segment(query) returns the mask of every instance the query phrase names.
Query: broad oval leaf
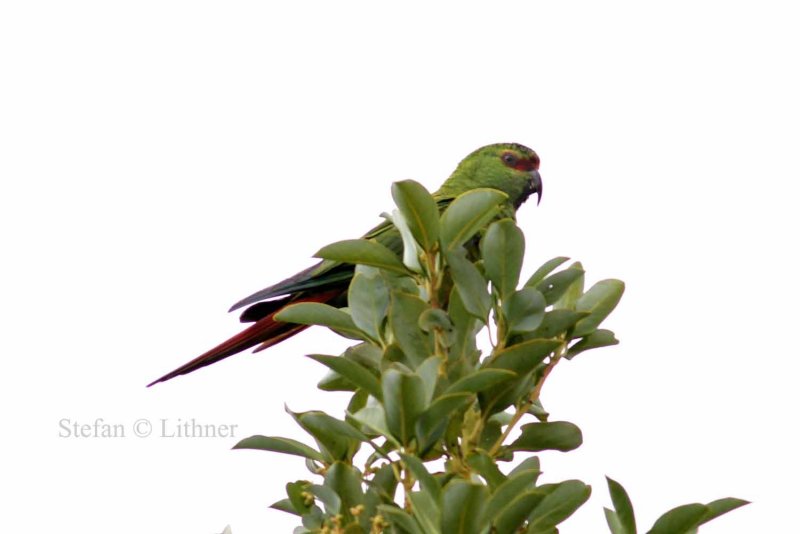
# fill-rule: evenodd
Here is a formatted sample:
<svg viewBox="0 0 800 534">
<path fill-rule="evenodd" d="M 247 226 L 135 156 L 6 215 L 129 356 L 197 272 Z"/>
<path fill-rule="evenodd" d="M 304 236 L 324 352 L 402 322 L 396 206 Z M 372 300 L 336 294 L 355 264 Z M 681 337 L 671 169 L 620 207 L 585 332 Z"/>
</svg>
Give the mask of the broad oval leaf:
<svg viewBox="0 0 800 534">
<path fill-rule="evenodd" d="M 502 510 L 510 504 L 514 497 L 526 491 L 534 489 L 536 480 L 539 475 L 538 469 L 536 470 L 529 470 L 520 472 L 508 477 L 505 481 L 496 488 L 488 502 L 485 513 L 487 519 L 491 521 L 498 517 Z M 532 511 L 528 510 L 523 519 Z"/>
<path fill-rule="evenodd" d="M 424 492 L 418 491 L 408 492 L 408 498 L 411 503 L 411 509 L 414 516 L 421 526 L 426 534 L 441 534 L 439 527 L 441 520 L 441 511 L 437 503 L 429 498 Z"/>
<path fill-rule="evenodd" d="M 348 292 L 348 306 L 353 323 L 373 340 L 377 341 L 383 339 L 382 325 L 387 312 L 389 301 L 389 290 L 383 278 L 379 275 L 369 276 L 360 272 L 356 272 L 350 284 Z"/>
<path fill-rule="evenodd" d="M 350 460 L 360 446 L 360 442 L 368 440 L 365 436 L 351 425 L 320 411 L 314 411 L 295 413 L 287 410 L 303 429 L 311 435 L 316 440 L 322 451 L 328 453 L 327 463 L 337 460 Z"/>
<path fill-rule="evenodd" d="M 495 385 L 500 383 L 518 377 L 517 373 L 504 369 L 487 369 L 489 368 L 476 371 L 462 378 L 448 387 L 444 394 L 458 393 L 461 392 L 478 393 Z"/>
<path fill-rule="evenodd" d="M 467 459 L 468 465 L 473 468 L 475 472 L 483 478 L 487 483 L 492 491 L 496 491 L 497 487 L 505 482 L 507 478 L 498 468 L 496 460 L 488 455 L 485 451 L 475 450 Z M 485 513 L 490 520 L 493 514 L 487 510 Z M 485 433 L 486 426 L 483 428 Z"/>
<path fill-rule="evenodd" d="M 500 209 L 500 204 L 507 200 L 508 196 L 504 193 L 494 189 L 478 188 L 465 192 L 453 200 L 441 216 L 440 223 L 440 239 L 443 250 L 453 250 L 462 245 L 498 214 Z"/>
<path fill-rule="evenodd" d="M 551 353 L 558 348 L 561 342 L 557 340 L 533 339 L 516 344 L 496 352 L 494 356 L 487 364 L 486 368 L 501 369 L 506 369 L 514 372 L 521 376 L 526 374 L 539 364 Z"/>
<path fill-rule="evenodd" d="M 383 401 L 386 417 L 386 421 L 388 428 L 401 443 L 408 444 L 414 436 L 414 426 L 420 414 L 425 408 L 425 386 L 419 375 L 406 373 L 390 368 L 383 373 L 382 380 Z"/>
<path fill-rule="evenodd" d="M 557 485 L 554 490 L 550 491 L 535 508 L 533 512 L 529 517 L 529 524 L 532 532 L 547 532 L 569 517 L 582 505 L 587 501 L 591 493 L 591 487 L 578 480 L 568 480 Z"/>
<path fill-rule="evenodd" d="M 588 316 L 578 321 L 573 332 L 573 337 L 582 337 L 594 331 L 597 327 L 613 310 L 621 299 L 625 286 L 622 281 L 613 279 L 599 281 L 595 284 L 578 299 L 575 307 L 576 311 L 590 312 Z"/>
<path fill-rule="evenodd" d="M 541 292 L 534 288 L 530 287 L 525 287 L 518 291 L 513 292 L 503 304 L 503 310 L 506 320 L 506 325 L 507 337 L 517 334 L 525 333 L 533 331 L 540 326 L 544 318 L 545 313 L 546 301 Z"/>
<path fill-rule="evenodd" d="M 584 276 L 585 271 L 581 268 L 576 266 L 571 267 L 553 274 L 547 277 L 535 286 L 544 296 L 548 305 L 554 304 L 569 288 L 574 283 L 578 283 L 580 279 Z"/>
<path fill-rule="evenodd" d="M 488 227 L 487 231 L 480 244 L 481 253 L 488 278 L 492 281 L 493 285 L 499 292 L 501 299 L 506 299 L 517 287 L 521 270 L 525 247 L 524 236 L 513 220 L 507 218 L 493 223 Z"/>
<path fill-rule="evenodd" d="M 576 324 L 579 320 L 588 315 L 588 312 L 577 312 L 573 310 L 561 309 L 554 309 L 545 313 L 542 322 L 530 336 L 534 338 L 553 338 L 566 332 Z"/>
<path fill-rule="evenodd" d="M 325 326 L 342 335 L 354 339 L 365 339 L 364 335 L 355 325 L 350 315 L 339 309 L 327 304 L 312 302 L 302 302 L 300 303 L 292 304 L 284 308 L 275 315 L 275 319 L 279 321 L 300 324 Z"/>
<path fill-rule="evenodd" d="M 442 526 L 441 531 L 448 534 L 480 534 L 488 523 L 483 516 L 483 512 L 488 494 L 488 487 L 456 478 L 450 481 L 443 490 L 442 515 Z"/>
<path fill-rule="evenodd" d="M 521 436 L 508 446 L 509 451 L 527 451 L 536 452 L 546 450 L 558 450 L 564 452 L 576 449 L 582 444 L 582 433 L 576 425 L 568 422 L 558 421 L 560 422 L 531 423 L 521 426 Z"/>
<path fill-rule="evenodd" d="M 352 518 L 351 509 L 356 506 L 363 503 L 364 497 L 362 486 L 362 474 L 358 469 L 344 462 L 338 461 L 332 464 L 327 470 L 325 474 L 324 485 L 334 491 L 339 498 L 341 503 L 340 512 L 348 519 Z"/>
<path fill-rule="evenodd" d="M 612 331 L 604 329 L 599 329 L 592 332 L 573 345 L 569 348 L 565 357 L 570 359 L 584 351 L 592 349 L 615 345 L 619 343 Z"/>
<path fill-rule="evenodd" d="M 308 357 L 322 364 L 353 383 L 354 385 L 363 389 L 378 400 L 382 400 L 382 392 L 379 380 L 375 375 L 366 368 L 356 362 L 340 356 L 312 355 L 308 355 Z"/>
<path fill-rule="evenodd" d="M 491 297 L 487 289 L 487 282 L 473 263 L 466 259 L 466 251 L 462 248 L 457 248 L 445 254 L 447 264 L 450 268 L 450 272 L 464 308 L 468 313 L 485 324 L 487 323 L 488 314 L 492 304 Z"/>
<path fill-rule="evenodd" d="M 325 485 L 315 485 L 317 484 L 309 486 L 308 491 L 315 496 L 318 500 L 324 504 L 325 508 L 326 514 L 331 515 L 336 515 L 340 513 L 342 508 L 342 500 L 336 492 L 331 488 Z"/>
<path fill-rule="evenodd" d="M 442 436 L 452 413 L 460 409 L 465 406 L 474 399 L 473 394 L 464 392 L 465 393 L 455 393 L 439 396 L 425 411 L 420 414 L 415 426 L 416 433 L 421 450 L 427 450 L 437 440 Z"/>
<path fill-rule="evenodd" d="M 567 257 L 556 257 L 546 262 L 536 270 L 526 282 L 525 287 L 535 287 L 549 274 L 559 266 L 570 259 Z"/>
<path fill-rule="evenodd" d="M 553 305 L 554 308 L 559 309 L 565 309 L 574 310 L 578 299 L 583 295 L 584 287 L 585 277 L 581 276 L 574 282 L 568 286 L 566 290 Z M 570 269 L 583 269 L 581 262 L 574 262 L 570 267 Z"/>
<path fill-rule="evenodd" d="M 369 405 L 362 408 L 356 412 L 350 414 L 350 417 L 367 429 L 366 433 L 371 434 L 377 434 L 385 437 L 398 447 L 401 445 L 399 441 L 395 439 L 391 432 L 389 431 L 383 406 L 379 405 Z"/>
<path fill-rule="evenodd" d="M 419 482 L 421 490 L 432 500 L 438 503 L 441 495 L 441 489 L 438 482 L 427 470 L 421 460 L 415 456 L 402 453 L 399 454 L 405 465 Z"/>
<path fill-rule="evenodd" d="M 306 502 L 306 498 L 304 494 L 309 492 L 311 486 L 311 482 L 303 480 L 293 482 L 286 483 L 286 492 L 293 509 L 297 511 L 298 514 L 307 514 L 311 509 L 312 505 Z"/>
<path fill-rule="evenodd" d="M 432 252 L 438 243 L 439 235 L 439 212 L 436 202 L 424 186 L 413 180 L 396 181 L 392 186 L 392 195 L 395 202 L 402 213 L 407 224 L 416 241 L 420 244 L 425 251 Z"/>
<path fill-rule="evenodd" d="M 299 456 L 323 462 L 325 460 L 322 454 L 310 447 L 298 441 L 289 438 L 255 435 L 244 439 L 234 445 L 233 449 L 249 449 L 270 451 Z"/>
<path fill-rule="evenodd" d="M 519 532 L 519 528 L 534 509 L 546 496 L 543 492 L 535 490 L 530 490 L 518 494 L 510 495 L 504 506 L 496 515 L 493 522 L 495 529 L 492 533 L 501 534 L 512 534 Z M 533 530 L 532 532 L 546 532 L 541 530 Z"/>
<path fill-rule="evenodd" d="M 367 265 L 402 274 L 411 274 L 397 255 L 385 246 L 375 241 L 364 239 L 351 239 L 333 243 L 324 247 L 317 252 L 314 257 L 345 263 Z"/>
<path fill-rule="evenodd" d="M 412 362 L 415 367 L 419 365 L 426 359 L 433 354 L 433 337 L 421 329 L 419 325 L 420 315 L 429 308 L 428 304 L 417 296 L 397 291 L 392 291 L 388 313 L 390 325 L 398 344 L 407 358 Z"/>
<path fill-rule="evenodd" d="M 380 512 L 397 531 L 409 534 L 427 534 L 422 531 L 413 517 L 403 510 L 395 505 L 382 504 L 377 507 Z"/>
</svg>

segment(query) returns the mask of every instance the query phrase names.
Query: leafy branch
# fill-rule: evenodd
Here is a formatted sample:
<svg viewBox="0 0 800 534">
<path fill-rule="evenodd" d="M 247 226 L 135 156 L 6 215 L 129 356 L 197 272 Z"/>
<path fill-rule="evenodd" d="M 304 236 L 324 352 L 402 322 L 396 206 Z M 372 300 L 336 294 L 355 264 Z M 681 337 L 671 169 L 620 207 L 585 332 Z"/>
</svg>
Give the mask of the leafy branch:
<svg viewBox="0 0 800 534">
<path fill-rule="evenodd" d="M 340 355 L 310 355 L 330 371 L 319 388 L 353 393 L 343 420 L 319 411 L 288 414 L 315 440 L 313 447 L 289 438 L 254 436 L 241 441 L 235 448 L 268 450 L 303 457 L 316 482 L 300 480 L 286 484 L 287 497 L 272 506 L 301 518 L 297 533 L 354 534 L 358 533 L 467 534 L 551 533 L 589 498 L 592 488 L 577 479 L 539 485 L 540 458 L 530 454 L 546 450 L 571 451 L 583 444 L 580 428 L 567 421 L 550 421 L 540 398 L 546 381 L 557 365 L 586 351 L 619 343 L 612 331 L 598 328 L 620 301 L 625 285 L 619 280 L 601 280 L 584 291 L 584 269 L 578 261 L 562 269 L 568 258 L 553 258 L 539 268 L 521 285 L 525 237 L 512 218 L 504 217 L 506 195 L 493 189 L 475 189 L 456 198 L 441 214 L 433 197 L 416 181 L 394 183 L 392 192 L 397 208 L 389 217 L 403 236 L 403 258 L 373 240 L 349 240 L 332 244 L 317 252 L 320 258 L 357 264 L 348 293 L 348 309 L 339 309 L 320 303 L 302 303 L 287 307 L 275 317 L 281 321 L 324 326 L 357 342 Z M 695 503 L 671 510 L 657 520 L 649 533 L 694 533 L 701 524 L 746 503 L 730 497 L 704 505 Z M 633 509 L 623 487 L 608 479 L 614 509 L 606 509 L 606 519 L 613 534 L 635 534 Z M 488 355 L 478 349 L 476 336 L 487 328 L 493 345 Z M 359 470 L 356 457 L 364 444 L 372 449 Z"/>
</svg>

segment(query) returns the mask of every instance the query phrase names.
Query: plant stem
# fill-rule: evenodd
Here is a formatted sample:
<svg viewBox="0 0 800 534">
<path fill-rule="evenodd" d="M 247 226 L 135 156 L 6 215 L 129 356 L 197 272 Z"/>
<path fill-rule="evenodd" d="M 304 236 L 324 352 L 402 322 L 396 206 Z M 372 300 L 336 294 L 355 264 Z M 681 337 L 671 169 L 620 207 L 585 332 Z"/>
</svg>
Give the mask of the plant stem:
<svg viewBox="0 0 800 534">
<path fill-rule="evenodd" d="M 555 366 L 561 358 L 566 349 L 566 343 L 564 343 L 558 349 L 543 371 L 541 376 L 531 393 L 528 397 L 525 402 L 518 406 L 514 415 L 502 434 L 489 450 L 489 456 L 495 456 L 518 422 L 531 406 L 535 402 L 539 399 L 543 385 Z"/>
</svg>

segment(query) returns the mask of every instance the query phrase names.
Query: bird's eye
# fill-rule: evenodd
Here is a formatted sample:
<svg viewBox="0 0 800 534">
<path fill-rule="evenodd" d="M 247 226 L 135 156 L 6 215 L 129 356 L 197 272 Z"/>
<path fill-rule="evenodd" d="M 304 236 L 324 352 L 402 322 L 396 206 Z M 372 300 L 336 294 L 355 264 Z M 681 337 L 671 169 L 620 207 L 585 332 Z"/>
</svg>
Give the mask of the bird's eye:
<svg viewBox="0 0 800 534">
<path fill-rule="evenodd" d="M 518 159 L 514 154 L 510 153 L 506 153 L 502 155 L 502 158 L 503 162 L 509 166 L 514 166 L 518 163 Z"/>
</svg>

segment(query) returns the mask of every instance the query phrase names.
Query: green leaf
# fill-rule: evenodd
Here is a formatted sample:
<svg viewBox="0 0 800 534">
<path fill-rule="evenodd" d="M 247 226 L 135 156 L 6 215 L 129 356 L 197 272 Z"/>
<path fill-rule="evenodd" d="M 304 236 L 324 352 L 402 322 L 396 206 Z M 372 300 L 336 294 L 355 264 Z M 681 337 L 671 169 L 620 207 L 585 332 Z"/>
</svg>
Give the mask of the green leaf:
<svg viewBox="0 0 800 534">
<path fill-rule="evenodd" d="M 342 501 L 338 494 L 331 488 L 326 485 L 311 485 L 308 489 L 318 500 L 324 504 L 325 508 L 326 514 L 331 515 L 336 515 L 340 513 L 342 509 Z"/>
<path fill-rule="evenodd" d="M 534 532 L 543 531 L 554 528 L 571 515 L 588 499 L 591 493 L 591 488 L 579 480 L 568 480 L 557 485 L 554 490 L 548 493 L 536 507 L 529 517 L 529 523 Z"/>
<path fill-rule="evenodd" d="M 422 531 L 415 520 L 406 512 L 395 505 L 382 504 L 377 507 L 380 512 L 395 529 L 398 534 L 427 534 Z"/>
<path fill-rule="evenodd" d="M 573 337 L 582 337 L 594 331 L 597 327 L 613 310 L 621 299 L 625 287 L 622 281 L 611 279 L 599 281 L 595 284 L 579 298 L 576 304 L 576 311 L 583 311 L 591 314 L 577 322 L 573 333 Z"/>
<path fill-rule="evenodd" d="M 337 460 L 350 460 L 358 449 L 361 442 L 368 440 L 365 436 L 351 425 L 320 411 L 311 411 L 300 413 L 295 413 L 287 410 L 304 430 L 314 437 L 323 453 L 328 453 L 327 463 Z"/>
<path fill-rule="evenodd" d="M 350 509 L 358 505 L 363 503 L 364 496 L 361 484 L 362 480 L 362 475 L 360 471 L 353 466 L 337 461 L 332 464 L 327 470 L 325 474 L 325 486 L 334 491 L 341 501 L 341 505 L 340 512 L 347 518 L 352 517 Z"/>
<path fill-rule="evenodd" d="M 698 526 L 703 524 L 739 507 L 749 504 L 748 501 L 736 498 L 723 498 L 711 502 L 706 505 L 709 511 Z"/>
<path fill-rule="evenodd" d="M 301 481 L 291 482 L 286 484 L 286 492 L 293 509 L 299 514 L 305 514 L 309 512 L 313 503 L 308 504 L 306 494 L 310 494 L 311 482 L 302 480 Z"/>
<path fill-rule="evenodd" d="M 548 305 L 554 304 L 567 290 L 573 283 L 578 283 L 583 276 L 585 271 L 581 268 L 573 265 L 569 268 L 551 275 L 547 277 L 535 286 L 544 296 Z"/>
<path fill-rule="evenodd" d="M 356 421 L 370 430 L 370 433 L 376 433 L 385 437 L 398 446 L 401 444 L 394 438 L 387 425 L 385 412 L 382 405 L 377 405 L 369 405 L 362 408 L 356 412 L 349 415 Z"/>
<path fill-rule="evenodd" d="M 459 478 L 450 481 L 445 487 L 443 492 L 442 515 L 442 526 L 441 531 L 448 534 L 478 534 L 482 532 L 487 522 L 483 517 L 483 512 L 488 494 L 488 489 L 485 485 L 475 484 Z"/>
<path fill-rule="evenodd" d="M 506 369 L 514 372 L 521 376 L 530 371 L 543 361 L 548 355 L 558 348 L 561 342 L 556 340 L 534 339 L 516 344 L 496 352 L 492 359 L 487 364 L 487 368 L 500 369 Z"/>
<path fill-rule="evenodd" d="M 569 257 L 557 257 L 548 261 L 538 268 L 525 284 L 526 287 L 535 287 L 549 274 L 560 265 L 569 260 Z"/>
<path fill-rule="evenodd" d="M 616 512 L 608 508 L 603 507 L 604 513 L 607 523 L 612 534 L 629 534 L 624 528 Z"/>
<path fill-rule="evenodd" d="M 356 362 L 343 357 L 320 355 L 308 355 L 308 357 L 326 366 L 351 382 L 356 386 L 363 389 L 378 400 L 382 400 L 382 392 L 380 383 L 373 373 L 363 366 Z"/>
<path fill-rule="evenodd" d="M 435 478 L 429 473 L 420 459 L 411 455 L 400 453 L 401 458 L 407 469 L 409 469 L 416 479 L 419 481 L 421 490 L 426 494 L 429 499 L 438 502 L 441 495 L 441 488 Z"/>
<path fill-rule="evenodd" d="M 270 451 L 299 456 L 323 462 L 324 458 L 322 454 L 308 446 L 298 441 L 289 438 L 277 437 L 271 437 L 259 435 L 254 435 L 238 442 L 232 449 L 249 449 Z"/>
<path fill-rule="evenodd" d="M 577 312 L 573 310 L 561 309 L 554 309 L 545 313 L 542 322 L 530 337 L 537 338 L 550 338 L 558 336 L 564 333 L 574 326 L 579 320 L 588 315 L 588 312 Z"/>
<path fill-rule="evenodd" d="M 458 379 L 461 375 L 460 369 L 467 369 L 472 370 L 477 361 L 479 354 L 476 344 L 476 335 L 483 325 L 466 311 L 458 290 L 454 287 L 450 293 L 448 309 L 448 314 L 453 322 L 455 329 L 454 343 L 449 349 L 448 362 L 458 362 L 458 366 L 452 369 L 451 378 Z"/>
<path fill-rule="evenodd" d="M 352 239 L 341 241 L 325 246 L 316 253 L 314 257 L 345 263 L 367 265 L 402 274 L 411 274 L 397 255 L 385 246 L 375 241 L 363 239 Z"/>
<path fill-rule="evenodd" d="M 536 475 L 537 479 L 541 471 L 540 461 L 537 456 L 533 456 L 528 458 L 524 460 L 511 471 L 508 476 L 510 477 L 522 472 L 529 471 L 533 471 L 538 474 Z"/>
<path fill-rule="evenodd" d="M 363 339 L 364 335 L 355 325 L 350 315 L 337 308 L 327 304 L 312 302 L 302 302 L 286 306 L 275 315 L 275 319 L 279 321 L 300 324 L 325 326 L 346 337 L 353 339 Z"/>
<path fill-rule="evenodd" d="M 673 509 L 660 516 L 651 529 L 647 534 L 686 534 L 696 528 L 702 521 L 705 516 L 711 513 L 710 507 L 697 503 L 693 503 L 680 506 Z"/>
<path fill-rule="evenodd" d="M 364 342 L 347 348 L 344 353 L 344 357 L 355 362 L 360 364 L 365 367 L 376 371 L 380 370 L 382 355 L 382 350 L 373 344 Z"/>
<path fill-rule="evenodd" d="M 443 395 L 462 392 L 477 393 L 495 385 L 514 378 L 518 376 L 515 372 L 504 369 L 481 369 L 470 374 L 462 378 L 447 388 Z"/>
<path fill-rule="evenodd" d="M 465 393 L 456 393 L 439 396 L 419 417 L 416 423 L 415 428 L 421 450 L 426 450 L 437 440 L 443 435 L 450 416 L 453 412 L 462 408 L 474 399 L 473 394 L 464 392 Z"/>
<path fill-rule="evenodd" d="M 396 181 L 392 186 L 392 195 L 394 200 L 404 217 L 415 239 L 425 251 L 432 252 L 438 242 L 439 236 L 439 212 L 436 202 L 424 186 L 413 180 Z"/>
<path fill-rule="evenodd" d="M 493 524 L 494 524 L 496 534 L 514 534 L 533 510 L 546 497 L 543 492 L 535 490 L 530 490 L 518 494 L 510 495 L 504 506 L 495 517 Z"/>
<path fill-rule="evenodd" d="M 397 342 L 405 355 L 415 367 L 419 365 L 426 359 L 434 353 L 433 346 L 433 337 L 423 331 L 419 326 L 420 315 L 430 307 L 417 296 L 392 290 L 389 309 L 389 323 Z"/>
<path fill-rule="evenodd" d="M 576 304 L 578 300 L 583 294 L 585 277 L 581 276 L 575 282 L 568 286 L 566 290 L 553 305 L 555 309 L 564 309 L 575 310 Z M 569 267 L 572 269 L 583 269 L 581 262 L 575 262 Z"/>
<path fill-rule="evenodd" d="M 514 451 L 529 451 L 536 452 L 546 450 L 558 450 L 564 452 L 575 449 L 582 444 L 582 433 L 576 425 L 568 422 L 548 422 L 546 423 L 530 423 L 522 426 L 519 438 L 509 445 L 508 449 Z"/>
<path fill-rule="evenodd" d="M 432 500 L 423 492 L 410 492 L 408 496 L 412 506 L 412 511 L 414 516 L 422 527 L 423 531 L 427 534 L 440 534 L 439 526 L 441 522 L 441 512 L 436 502 Z"/>
<path fill-rule="evenodd" d="M 431 401 L 433 397 L 438 379 L 439 371 L 441 360 L 438 356 L 430 356 L 418 366 L 415 372 L 422 380 L 425 394 L 424 397 L 424 405 L 427 406 Z"/>
<path fill-rule="evenodd" d="M 462 245 L 498 214 L 501 205 L 508 197 L 505 193 L 492 189 L 478 188 L 465 192 L 453 200 L 441 216 L 440 223 L 440 239 L 443 251 L 451 251 Z"/>
<path fill-rule="evenodd" d="M 587 350 L 615 345 L 619 343 L 612 331 L 604 329 L 599 329 L 592 332 L 570 347 L 565 356 L 567 359 L 571 359 L 582 352 Z"/>
<path fill-rule="evenodd" d="M 293 506 L 290 499 L 286 498 L 278 501 L 269 506 L 271 508 L 288 513 L 299 516 L 300 514 Z"/>
<path fill-rule="evenodd" d="M 523 471 L 509 476 L 506 481 L 499 485 L 494 491 L 486 506 L 485 515 L 488 520 L 491 521 L 499 516 L 502 510 L 510 504 L 514 497 L 534 488 L 535 482 L 539 474 L 539 469 Z M 532 510 L 528 510 L 522 517 L 523 520 Z"/>
<path fill-rule="evenodd" d="M 489 312 L 492 304 L 491 297 L 487 289 L 487 282 L 473 263 L 466 259 L 466 251 L 462 248 L 458 248 L 446 253 L 446 261 L 450 268 L 451 275 L 465 310 L 471 315 L 486 324 Z"/>
<path fill-rule="evenodd" d="M 425 389 L 423 381 L 418 375 L 405 373 L 391 368 L 385 371 L 382 378 L 383 399 L 387 425 L 392 434 L 403 444 L 408 444 L 414 436 L 414 426 L 417 419 L 425 408 Z"/>
<path fill-rule="evenodd" d="M 512 292 L 510 296 L 503 304 L 503 311 L 506 318 L 506 322 L 507 336 L 533 331 L 541 325 L 545 314 L 546 301 L 541 292 L 534 288 L 527 287 L 518 291 Z"/>
<path fill-rule="evenodd" d="M 318 383 L 317 386 L 320 390 L 327 391 L 344 391 L 355 392 L 357 387 L 348 380 L 337 373 L 330 370 Z"/>
<path fill-rule="evenodd" d="M 486 452 L 478 450 L 469 455 L 467 461 L 468 465 L 474 469 L 476 473 L 480 475 L 487 483 L 492 491 L 505 482 L 507 478 L 498 468 L 495 460 L 489 456 Z M 491 514 L 487 511 L 486 516 L 490 518 Z"/>
<path fill-rule="evenodd" d="M 427 308 L 420 316 L 419 321 L 419 325 L 422 330 L 427 333 L 439 332 L 442 344 L 446 347 L 450 347 L 455 340 L 455 328 L 453 323 L 445 311 L 438 308 Z"/>
<path fill-rule="evenodd" d="M 313 532 L 317 532 L 322 526 L 325 516 L 321 508 L 315 505 L 306 513 L 302 514 L 302 527 L 297 527 L 294 532 L 294 534 L 310 534 Z"/>
<path fill-rule="evenodd" d="M 376 470 L 374 476 L 366 482 L 368 486 L 367 494 L 364 500 L 368 501 L 377 497 L 372 504 L 373 511 L 381 502 L 393 502 L 394 497 L 398 483 L 391 465 L 387 463 Z M 366 507 L 370 507 L 369 501 Z M 371 518 L 371 515 L 366 516 Z"/>
<path fill-rule="evenodd" d="M 610 478 L 606 477 L 616 517 L 618 519 L 621 530 L 619 532 L 622 534 L 636 534 L 637 531 L 633 507 L 629 497 L 622 485 Z"/>
<path fill-rule="evenodd" d="M 389 291 L 383 278 L 379 276 L 370 277 L 360 272 L 356 272 L 350 284 L 348 292 L 348 306 L 353 323 L 372 339 L 377 341 L 383 339 L 382 332 L 383 322 L 389 305 Z"/>
<path fill-rule="evenodd" d="M 501 299 L 505 299 L 516 289 L 519 279 L 525 247 L 524 236 L 512 219 L 502 219 L 491 224 L 488 229 L 480 244 L 481 253 L 487 275 L 500 295 Z"/>
</svg>

